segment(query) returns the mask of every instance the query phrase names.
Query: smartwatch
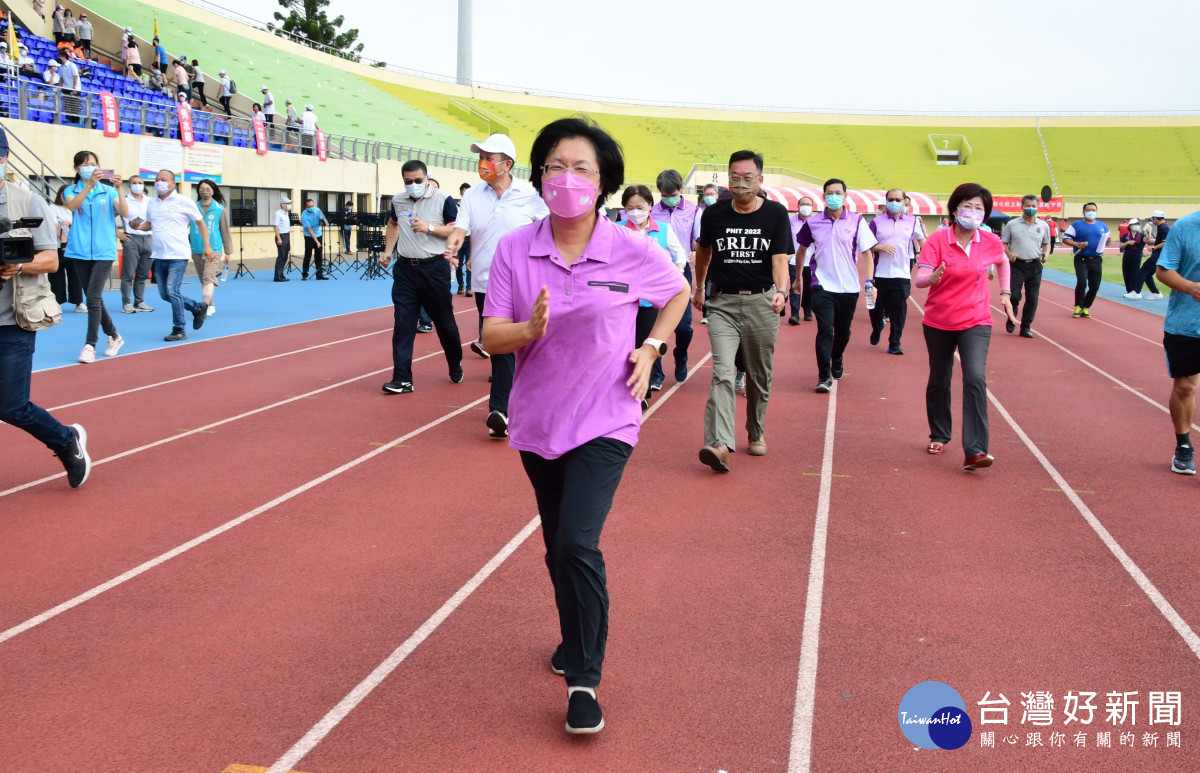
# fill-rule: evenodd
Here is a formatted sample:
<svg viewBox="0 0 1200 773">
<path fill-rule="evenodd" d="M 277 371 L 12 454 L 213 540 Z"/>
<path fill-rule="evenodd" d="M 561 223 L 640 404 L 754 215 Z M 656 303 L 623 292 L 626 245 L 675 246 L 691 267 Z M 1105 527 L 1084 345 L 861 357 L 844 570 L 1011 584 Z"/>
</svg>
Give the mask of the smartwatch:
<svg viewBox="0 0 1200 773">
<path fill-rule="evenodd" d="M 665 356 L 668 349 L 666 342 L 652 338 L 645 338 L 642 346 L 649 345 L 654 347 L 659 357 Z"/>
</svg>

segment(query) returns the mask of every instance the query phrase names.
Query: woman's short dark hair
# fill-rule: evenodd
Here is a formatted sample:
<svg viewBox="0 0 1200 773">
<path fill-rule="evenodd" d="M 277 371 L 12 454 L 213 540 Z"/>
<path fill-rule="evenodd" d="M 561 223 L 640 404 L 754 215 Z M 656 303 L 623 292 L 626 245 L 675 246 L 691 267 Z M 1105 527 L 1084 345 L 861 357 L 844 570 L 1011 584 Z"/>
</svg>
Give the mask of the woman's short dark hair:
<svg viewBox="0 0 1200 773">
<path fill-rule="evenodd" d="M 596 208 L 600 209 L 606 199 L 620 189 L 624 181 L 624 161 L 620 144 L 598 125 L 589 119 L 581 117 L 571 117 L 557 120 L 543 127 L 531 146 L 530 159 L 532 170 L 530 181 L 536 190 L 541 194 L 543 176 L 542 169 L 549 154 L 562 140 L 579 137 L 588 140 L 595 150 L 600 176 L 600 194 L 597 199 Z"/>
<path fill-rule="evenodd" d="M 951 195 L 948 204 L 948 211 L 955 214 L 958 208 L 964 201 L 978 197 L 983 200 L 985 210 L 984 219 L 985 223 L 991 217 L 993 202 L 992 195 L 989 190 L 976 183 L 965 183 L 958 186 Z"/>
<path fill-rule="evenodd" d="M 641 184 L 635 184 L 627 187 L 623 192 L 621 202 L 624 208 L 633 196 L 641 196 L 652 208 L 654 203 L 653 195 L 647 185 Z"/>
<path fill-rule="evenodd" d="M 201 185 L 209 185 L 213 192 L 213 199 L 218 203 L 224 206 L 226 202 L 219 185 L 213 181 L 214 180 L 205 178 L 197 183 L 197 193 Z"/>
</svg>

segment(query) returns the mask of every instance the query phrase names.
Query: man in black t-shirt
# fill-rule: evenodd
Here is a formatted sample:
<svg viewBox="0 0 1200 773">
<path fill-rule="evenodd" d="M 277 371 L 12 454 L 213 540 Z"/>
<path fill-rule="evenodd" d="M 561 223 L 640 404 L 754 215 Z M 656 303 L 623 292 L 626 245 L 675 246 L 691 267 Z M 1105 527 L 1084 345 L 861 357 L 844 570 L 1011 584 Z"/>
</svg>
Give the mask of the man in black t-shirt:
<svg viewBox="0 0 1200 773">
<path fill-rule="evenodd" d="M 753 151 L 742 150 L 730 156 L 728 179 L 733 198 L 716 202 L 705 210 L 697 243 L 694 307 L 704 308 L 706 282 L 712 285 L 707 300 L 708 331 L 713 357 L 713 378 L 705 413 L 705 444 L 698 454 L 701 462 L 720 472 L 729 471 L 729 454 L 735 449 L 734 428 L 736 397 L 734 389 L 735 359 L 740 348 L 746 371 L 748 454 L 761 457 L 767 453 L 764 434 L 765 413 L 770 392 L 774 349 L 779 327 L 779 315 L 788 301 L 788 256 L 795 251 L 787 210 L 781 205 L 758 196 L 762 183 L 763 158 Z"/>
</svg>

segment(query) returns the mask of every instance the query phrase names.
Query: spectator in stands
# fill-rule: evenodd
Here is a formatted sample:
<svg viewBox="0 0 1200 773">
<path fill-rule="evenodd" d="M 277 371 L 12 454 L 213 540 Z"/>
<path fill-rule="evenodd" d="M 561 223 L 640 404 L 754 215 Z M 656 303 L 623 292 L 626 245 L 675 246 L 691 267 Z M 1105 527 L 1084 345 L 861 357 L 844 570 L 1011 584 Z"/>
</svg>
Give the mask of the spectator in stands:
<svg viewBox="0 0 1200 773">
<path fill-rule="evenodd" d="M 301 224 L 304 237 L 304 253 L 301 276 L 303 282 L 309 278 L 309 270 L 315 254 L 316 272 L 316 280 L 324 280 L 328 278 L 324 271 L 322 222 L 327 223 L 323 214 L 310 197 L 305 202 L 305 207 L 301 215 Z"/>
<path fill-rule="evenodd" d="M 1133 300 L 1141 300 L 1142 296 L 1140 291 L 1142 284 L 1140 274 L 1145 238 L 1142 232 L 1141 222 L 1137 217 L 1127 220 L 1128 232 L 1117 245 L 1122 251 L 1122 271 L 1126 292 L 1123 297 Z"/>
<path fill-rule="evenodd" d="M 7 42 L 0 41 L 0 69 L 4 69 L 6 78 L 11 78 L 16 67 L 16 62 L 9 55 Z M 4 109 L 1 104 L 0 109 Z"/>
<path fill-rule="evenodd" d="M 926 390 L 927 417 L 930 429 L 928 453 L 940 456 L 952 436 L 951 391 L 955 351 L 961 359 L 963 390 L 962 444 L 965 456 L 963 470 L 971 471 L 991 466 L 995 459 L 988 453 L 989 437 L 987 405 L 986 363 L 993 322 L 990 283 L 980 280 L 986 266 L 996 266 L 1005 317 L 1016 323 L 1009 297 L 1009 265 L 1000 238 L 978 230 L 991 214 L 993 200 L 989 191 L 976 183 L 966 183 L 957 187 L 950 197 L 948 207 L 955 216 L 955 225 L 932 236 L 921 253 L 914 283 L 918 288 L 929 288 L 923 322 L 930 372 Z"/>
<path fill-rule="evenodd" d="M 166 72 L 170 62 L 169 57 L 164 47 L 157 36 L 152 41 L 155 51 L 155 60 L 159 63 L 161 72 Z"/>
<path fill-rule="evenodd" d="M 551 216 L 512 232 L 498 245 L 488 285 L 484 344 L 492 354 L 515 353 L 511 445 L 518 449 L 540 513 L 546 564 L 552 579 L 562 643 L 551 659 L 551 668 L 565 677 L 568 693 L 566 731 L 591 734 L 604 728 L 603 715 L 595 694 L 601 676 L 608 632 L 608 590 L 599 538 L 641 425 L 638 402 L 646 393 L 651 366 L 660 353 L 651 344 L 629 352 L 640 297 L 663 309 L 650 338 L 666 338 L 675 327 L 687 300 L 687 283 L 657 246 L 598 214 L 604 200 L 621 186 L 625 168 L 618 144 L 600 128 L 573 118 L 556 121 L 541 129 L 531 151 L 532 183 L 550 207 Z M 606 286 L 603 291 L 564 296 L 565 276 Z M 630 292 L 613 292 L 621 284 Z"/>
<path fill-rule="evenodd" d="M 159 67 L 159 62 L 154 62 L 148 72 L 147 89 L 167 95 L 168 91 L 165 78 Z"/>
<path fill-rule="evenodd" d="M 1144 282 L 1149 292 L 1147 299 L 1156 300 L 1164 298 L 1153 281 L 1158 261 L 1170 230 L 1170 226 L 1167 222 L 1164 211 L 1156 210 L 1152 213 L 1151 220 L 1154 227 L 1154 237 L 1151 248 L 1151 253 L 1140 269 L 1138 290 Z"/>
<path fill-rule="evenodd" d="M 77 25 L 72 10 L 68 8 L 63 11 L 63 41 L 73 45 L 76 41 L 77 37 Z"/>
<path fill-rule="evenodd" d="M 1012 292 L 1010 299 L 1015 314 L 1021 307 L 1022 295 L 1024 291 L 1025 301 L 1020 322 L 1020 337 L 1033 338 L 1031 327 L 1037 308 L 1042 278 L 1042 268 L 1049 255 L 1050 239 L 1048 224 L 1037 218 L 1038 198 L 1032 194 L 1022 197 L 1022 217 L 1009 220 L 1003 227 L 1001 238 L 1010 265 L 1011 285 Z M 1015 326 L 1012 320 L 1006 320 L 1005 325 L 1007 333 L 1014 333 Z"/>
<path fill-rule="evenodd" d="M 59 72 L 60 64 L 57 59 L 52 59 L 47 63 L 47 67 L 43 74 L 43 79 L 46 84 L 53 86 L 61 86 L 61 77 Z"/>
<path fill-rule="evenodd" d="M 215 314 L 214 294 L 221 262 L 220 257 L 223 252 L 226 263 L 232 255 L 232 242 L 229 216 L 224 197 L 218 185 L 210 179 L 206 179 L 197 184 L 198 207 L 208 234 L 212 257 L 206 257 L 201 232 L 197 221 L 190 224 L 190 242 L 193 264 L 202 286 L 202 298 L 208 316 Z"/>
<path fill-rule="evenodd" d="M 300 125 L 300 118 L 294 105 L 292 99 L 287 99 L 285 102 L 287 112 L 286 117 L 285 125 L 289 128 L 299 129 Z"/>
<path fill-rule="evenodd" d="M 401 169 L 406 189 L 393 197 L 385 234 L 384 250 L 379 262 L 386 269 L 395 253 L 396 263 L 393 273 L 392 297 L 395 308 L 395 320 L 392 343 L 393 351 L 393 378 L 382 387 L 389 394 L 412 393 L 412 360 L 414 337 L 421 307 L 428 311 L 444 351 L 452 383 L 461 383 L 463 379 L 461 342 L 450 295 L 450 265 L 445 256 L 447 238 L 451 235 L 458 210 L 453 198 L 429 184 L 428 170 L 423 162 L 413 159 L 404 163 Z"/>
<path fill-rule="evenodd" d="M 232 81 L 224 69 L 219 71 L 220 84 L 218 98 L 227 116 L 232 116 L 230 102 L 233 94 L 232 89 Z"/>
<path fill-rule="evenodd" d="M 80 81 L 79 70 L 66 51 L 59 51 L 59 73 L 62 96 L 62 106 L 64 123 L 78 124 L 80 120 L 80 102 L 79 97 Z"/>
<path fill-rule="evenodd" d="M 694 229 L 699 210 L 696 204 L 682 196 L 683 179 L 676 169 L 666 169 L 657 176 L 656 185 L 661 200 L 653 206 L 649 216 L 652 220 L 668 224 L 685 252 L 689 255 L 689 263 L 684 270 L 685 277 L 690 284 L 693 278 L 690 261 L 694 254 Z M 687 376 L 688 352 L 693 335 L 691 307 L 689 303 L 675 330 L 675 345 L 673 349 L 674 375 L 676 382 L 683 382 Z M 655 359 L 650 382 L 651 391 L 660 391 L 665 377 L 661 360 Z"/>
<path fill-rule="evenodd" d="M 196 203 L 177 192 L 175 172 L 164 169 L 158 172 L 155 187 L 157 196 L 149 202 L 145 221 L 133 221 L 132 226 L 153 233 L 154 273 L 161 297 L 172 305 L 173 331 L 163 339 L 172 342 L 187 339 L 184 330 L 185 312 L 192 313 L 192 328 L 197 331 L 204 324 L 207 314 L 207 305 L 182 295 L 181 286 L 190 255 L 189 233 L 190 223 L 196 223 L 201 235 L 201 253 L 206 260 L 217 260 L 210 246 L 208 229 Z"/>
<path fill-rule="evenodd" d="M 196 59 L 192 59 L 191 64 L 193 72 L 191 81 L 195 94 L 197 94 L 202 107 L 207 107 L 208 103 L 205 94 L 206 79 Z"/>
<path fill-rule="evenodd" d="M 129 192 L 125 197 L 127 213 L 123 220 L 123 227 L 118 237 L 123 244 L 121 285 L 122 313 L 149 312 L 155 311 L 144 302 L 144 289 L 152 267 L 152 256 L 153 238 L 150 233 L 133 227 L 130 221 L 145 220 L 150 197 L 145 193 L 144 180 L 138 173 L 129 177 Z"/>
<path fill-rule="evenodd" d="M 794 251 L 792 233 L 786 208 L 758 196 L 762 185 L 763 157 L 751 150 L 741 150 L 729 156 L 728 177 L 733 199 L 718 202 L 706 210 L 697 242 L 694 306 L 700 310 L 707 299 L 709 336 L 713 352 L 713 374 L 704 417 L 704 444 L 698 459 L 719 473 L 729 471 L 729 457 L 735 447 L 736 359 L 740 349 L 746 370 L 748 453 L 753 456 L 766 456 L 765 414 L 771 389 L 773 358 L 779 327 L 779 314 L 787 305 L 788 256 Z M 705 293 L 706 282 L 711 284 L 711 293 Z"/>
<path fill-rule="evenodd" d="M 258 103 L 252 103 L 252 120 L 258 123 L 263 123 L 264 119 L 262 111 L 262 106 Z"/>
<path fill-rule="evenodd" d="M 1096 204 L 1089 202 L 1083 206 L 1084 219 L 1074 222 L 1063 234 L 1063 244 L 1074 249 L 1074 264 L 1077 280 L 1075 291 L 1075 306 L 1072 314 L 1073 318 L 1089 318 L 1091 306 L 1098 292 L 1102 278 L 1102 268 L 1103 252 L 1109 238 L 1109 229 L 1102 221 L 1097 220 L 1098 209 Z"/>
<path fill-rule="evenodd" d="M 39 78 L 40 74 L 37 68 L 35 60 L 30 55 L 27 47 L 23 42 L 19 46 L 19 54 L 18 65 L 20 74 L 32 78 Z"/>
<path fill-rule="evenodd" d="M 275 103 L 273 96 L 266 85 L 263 85 L 260 90 L 263 95 L 262 110 L 265 123 L 269 125 L 273 125 L 276 112 Z"/>
<path fill-rule="evenodd" d="M 64 10 L 62 4 L 56 4 L 53 16 L 53 34 L 56 45 L 60 43 L 64 42 Z"/>
<path fill-rule="evenodd" d="M 140 51 L 134 38 L 130 38 L 124 50 L 124 59 L 126 70 L 125 74 L 129 77 L 136 78 L 140 80 L 143 73 Z"/>
<path fill-rule="evenodd" d="M 49 276 L 50 285 L 60 305 L 72 305 L 76 313 L 87 313 L 83 291 L 75 262 L 64 255 L 72 221 L 72 214 L 63 204 L 63 192 L 69 186 L 65 184 L 59 187 L 54 200 L 54 204 L 50 209 L 59 243 L 58 250 L 59 260 L 58 269 Z"/>
<path fill-rule="evenodd" d="M 173 62 L 173 73 L 176 85 L 176 95 L 184 94 L 189 102 L 191 98 L 191 86 L 189 77 L 186 68 L 181 60 L 175 59 Z"/>
<path fill-rule="evenodd" d="M 103 328 L 108 340 L 105 356 L 115 356 L 124 342 L 103 303 L 103 292 L 110 276 L 112 263 L 116 260 L 117 244 L 115 217 L 129 215 L 124 197 L 120 194 L 121 176 L 115 175 L 101 182 L 98 158 L 93 152 L 85 150 L 75 154 L 73 161 L 75 170 L 74 182 L 63 192 L 64 206 L 73 213 L 73 221 L 64 255 L 75 260 L 87 302 L 88 322 L 85 344 L 78 359 L 82 363 L 94 362 L 99 329 Z"/>
<path fill-rule="evenodd" d="M 77 34 L 79 47 L 86 58 L 91 59 L 91 46 L 94 32 L 92 24 L 85 13 L 81 13 L 77 25 Z"/>
<path fill-rule="evenodd" d="M 311 155 L 315 152 L 316 146 L 316 131 L 319 130 L 318 116 L 313 109 L 313 105 L 309 104 L 305 107 L 305 112 L 301 119 L 301 149 L 304 154 Z"/>
<path fill-rule="evenodd" d="M 80 425 L 64 426 L 46 411 L 30 401 L 30 394 L 36 333 L 22 326 L 26 316 L 14 307 L 14 290 L 18 282 L 29 295 L 38 292 L 44 285 L 43 275 L 55 271 L 57 264 L 53 219 L 43 199 L 16 185 L 10 185 L 0 178 L 0 216 L 15 220 L 25 216 L 41 218 L 42 224 L 32 232 L 35 253 L 33 262 L 11 265 L 0 265 L 0 362 L 0 420 L 25 431 L 52 450 L 63 464 L 71 487 L 78 487 L 87 479 L 91 463 L 86 450 L 87 434 Z M 8 157 L 7 136 L 0 130 L 0 164 Z M 5 450 L 7 457 L 20 452 L 6 444 Z"/>
<path fill-rule="evenodd" d="M 281 198 L 280 209 L 276 211 L 273 217 L 273 225 L 275 232 L 275 239 L 277 247 L 277 256 L 274 273 L 274 282 L 281 282 L 289 281 L 285 274 L 285 269 L 290 256 L 290 238 L 291 222 L 289 214 L 291 200 L 285 196 Z M 253 107 L 259 108 L 257 102 Z"/>
<path fill-rule="evenodd" d="M 817 324 L 815 345 L 818 374 L 817 392 L 828 393 L 833 388 L 833 381 L 842 378 L 844 371 L 843 356 L 851 335 L 851 326 L 861 292 L 865 292 L 865 280 L 872 276 L 873 252 L 877 239 L 862 216 L 849 211 L 845 204 L 846 186 L 842 180 L 833 177 L 824 184 L 825 211 L 807 221 L 797 237 L 797 263 L 801 264 L 810 258 L 813 271 L 812 307 Z M 802 291 L 803 287 L 792 287 L 793 291 Z M 868 294 L 878 294 L 873 287 Z"/>
<path fill-rule="evenodd" d="M 1176 435 L 1176 447 L 1171 470 L 1178 474 L 1196 475 L 1194 448 L 1190 435 L 1195 409 L 1197 391 L 1200 386 L 1200 213 L 1193 213 L 1180 219 L 1164 238 L 1156 268 L 1157 278 L 1172 290 L 1165 315 L 1163 344 L 1168 362 L 1168 374 L 1174 380 L 1168 406 Z"/>
</svg>

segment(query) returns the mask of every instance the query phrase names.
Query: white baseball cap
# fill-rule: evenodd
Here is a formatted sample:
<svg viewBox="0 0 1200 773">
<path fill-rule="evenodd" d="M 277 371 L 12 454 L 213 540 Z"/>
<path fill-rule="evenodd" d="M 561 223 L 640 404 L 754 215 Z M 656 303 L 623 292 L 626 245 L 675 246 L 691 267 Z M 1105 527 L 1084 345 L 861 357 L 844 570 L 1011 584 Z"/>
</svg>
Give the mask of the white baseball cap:
<svg viewBox="0 0 1200 773">
<path fill-rule="evenodd" d="M 504 134 L 497 133 L 491 135 L 481 143 L 475 143 L 470 146 L 471 153 L 501 153 L 516 161 L 516 152 L 514 144 L 510 137 Z"/>
<path fill-rule="evenodd" d="M 264 92 L 268 91 L 268 86 L 264 85 L 260 88 L 261 93 L 262 92 Z"/>
<path fill-rule="evenodd" d="M 305 109 L 307 110 L 305 111 L 313 111 L 314 109 L 313 105 L 312 104 L 308 104 Z"/>
<path fill-rule="evenodd" d="M 1131 226 L 1140 224 L 1140 221 L 1137 217 L 1129 219 L 1129 220 L 1127 224 Z"/>
<path fill-rule="evenodd" d="M 52 59 L 48 62 L 48 66 L 51 67 L 55 68 L 59 67 L 59 63 L 56 59 Z"/>
<path fill-rule="evenodd" d="M 1165 219 L 1166 217 L 1165 213 L 1161 210 L 1154 210 L 1151 217 L 1161 219 Z"/>
<path fill-rule="evenodd" d="M 281 204 L 288 204 L 293 203 L 291 199 L 286 197 L 286 196 L 281 198 Z"/>
<path fill-rule="evenodd" d="M 224 70 L 220 70 L 219 73 L 219 75 L 225 75 L 226 73 L 226 71 Z"/>
</svg>

